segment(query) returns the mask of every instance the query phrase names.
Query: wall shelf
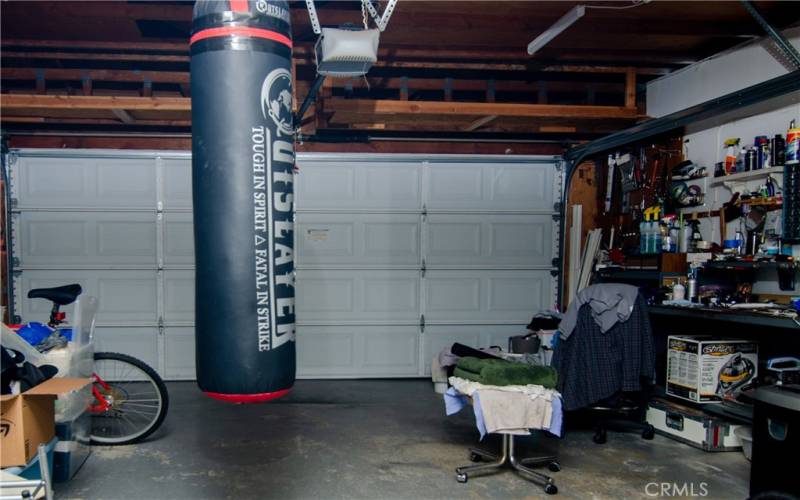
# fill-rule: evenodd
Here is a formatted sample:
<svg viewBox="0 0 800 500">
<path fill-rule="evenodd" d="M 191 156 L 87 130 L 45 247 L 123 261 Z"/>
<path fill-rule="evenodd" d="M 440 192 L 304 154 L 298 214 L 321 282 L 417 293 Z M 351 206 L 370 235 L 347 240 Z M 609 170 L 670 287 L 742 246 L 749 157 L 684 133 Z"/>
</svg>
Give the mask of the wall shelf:
<svg viewBox="0 0 800 500">
<path fill-rule="evenodd" d="M 784 166 L 776 166 L 767 168 L 738 173 L 714 178 L 709 181 L 710 186 L 723 185 L 733 192 L 744 192 L 746 189 L 746 184 L 751 181 L 771 178 L 782 190 L 783 184 L 783 180 Z"/>
</svg>

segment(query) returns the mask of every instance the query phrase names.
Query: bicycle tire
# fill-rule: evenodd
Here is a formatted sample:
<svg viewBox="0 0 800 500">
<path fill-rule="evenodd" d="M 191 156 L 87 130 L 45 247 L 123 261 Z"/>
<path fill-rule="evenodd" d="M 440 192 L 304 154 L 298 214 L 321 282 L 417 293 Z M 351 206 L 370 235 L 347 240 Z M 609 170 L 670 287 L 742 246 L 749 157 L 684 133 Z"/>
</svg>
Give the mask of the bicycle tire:
<svg viewBox="0 0 800 500">
<path fill-rule="evenodd" d="M 92 431 L 90 436 L 92 444 L 110 446 L 132 444 L 142 441 L 156 431 L 162 424 L 167 414 L 169 406 L 169 396 L 166 386 L 160 376 L 148 365 L 142 361 L 126 354 L 110 352 L 95 352 L 94 357 L 95 365 L 98 361 L 109 360 L 131 365 L 145 374 L 155 387 L 161 403 L 156 418 L 145 428 L 129 435 L 113 439 L 105 437 L 101 437 L 94 434 L 94 426 L 100 415 L 92 414 Z M 112 387 L 115 382 L 106 382 Z"/>
</svg>

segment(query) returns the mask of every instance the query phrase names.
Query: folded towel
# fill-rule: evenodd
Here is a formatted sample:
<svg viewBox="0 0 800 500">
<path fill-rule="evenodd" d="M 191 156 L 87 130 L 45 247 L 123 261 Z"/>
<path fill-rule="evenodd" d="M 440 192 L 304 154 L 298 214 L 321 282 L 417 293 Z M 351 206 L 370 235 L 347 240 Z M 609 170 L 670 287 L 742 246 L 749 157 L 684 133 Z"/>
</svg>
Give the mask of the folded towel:
<svg viewBox="0 0 800 500">
<path fill-rule="evenodd" d="M 454 374 L 455 376 L 489 385 L 503 386 L 508 385 L 539 385 L 549 388 L 555 388 L 557 381 L 557 372 L 552 367 L 544 366 L 534 366 L 497 359 L 480 359 L 468 357 L 459 358 Z"/>
</svg>

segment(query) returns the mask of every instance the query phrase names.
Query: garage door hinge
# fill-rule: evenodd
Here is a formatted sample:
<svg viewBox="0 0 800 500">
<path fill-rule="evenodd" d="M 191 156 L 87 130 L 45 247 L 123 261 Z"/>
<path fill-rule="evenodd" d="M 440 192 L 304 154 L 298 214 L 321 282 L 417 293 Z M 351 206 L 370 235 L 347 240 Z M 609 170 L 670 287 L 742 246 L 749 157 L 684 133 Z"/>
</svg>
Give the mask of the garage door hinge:
<svg viewBox="0 0 800 500">
<path fill-rule="evenodd" d="M 421 274 L 421 276 L 424 278 L 426 274 L 426 262 L 424 258 L 422 261 Z"/>
<path fill-rule="evenodd" d="M 18 204 L 18 199 L 16 198 L 11 198 L 10 201 L 11 208 L 13 209 L 17 208 Z"/>
<path fill-rule="evenodd" d="M 164 322 L 163 317 L 159 317 L 158 322 L 158 331 L 159 335 L 163 335 L 164 333 Z"/>
<path fill-rule="evenodd" d="M 560 213 L 553 213 L 552 216 L 552 220 L 555 221 L 560 221 L 562 216 Z"/>
<path fill-rule="evenodd" d="M 11 263 L 13 268 L 19 268 L 20 266 L 20 261 L 18 257 L 13 257 Z"/>
<path fill-rule="evenodd" d="M 425 221 L 427 216 L 427 207 L 425 203 L 422 208 L 422 215 L 423 221 Z"/>
<path fill-rule="evenodd" d="M 559 274 L 559 270 L 557 269 L 552 269 L 551 268 L 550 273 L 552 277 L 557 277 Z"/>
<path fill-rule="evenodd" d="M 423 334 L 425 330 L 425 317 L 423 313 L 420 317 L 420 330 Z"/>
<path fill-rule="evenodd" d="M 163 211 L 163 203 L 162 201 L 158 201 L 157 204 L 157 211 L 160 215 Z"/>
</svg>

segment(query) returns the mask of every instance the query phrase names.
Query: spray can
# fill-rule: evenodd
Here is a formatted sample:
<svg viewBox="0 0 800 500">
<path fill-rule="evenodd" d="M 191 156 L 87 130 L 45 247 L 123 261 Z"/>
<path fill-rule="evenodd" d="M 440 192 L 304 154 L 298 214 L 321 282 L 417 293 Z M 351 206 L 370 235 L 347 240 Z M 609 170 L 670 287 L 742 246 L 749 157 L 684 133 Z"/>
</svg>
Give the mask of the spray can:
<svg viewBox="0 0 800 500">
<path fill-rule="evenodd" d="M 754 140 L 754 145 L 756 157 L 756 169 L 761 169 L 768 165 L 768 153 L 769 141 L 767 136 L 756 136 Z"/>
<path fill-rule="evenodd" d="M 695 277 L 693 271 L 689 276 L 687 283 L 687 292 L 686 290 L 687 300 L 692 302 L 696 302 L 697 292 L 697 281 Z"/>
<path fill-rule="evenodd" d="M 755 148 L 750 148 L 746 150 L 744 166 L 744 170 L 747 171 L 755 170 L 757 168 L 756 163 L 756 153 Z"/>
<path fill-rule="evenodd" d="M 793 119 L 787 132 L 785 158 L 785 165 L 792 165 L 800 163 L 800 128 L 795 128 L 795 122 Z"/>
<path fill-rule="evenodd" d="M 770 140 L 770 166 L 783 166 L 785 163 L 785 149 L 786 145 L 783 137 L 781 134 L 777 134 L 772 138 Z"/>
<path fill-rule="evenodd" d="M 737 151 L 740 140 L 739 138 L 730 138 L 725 140 L 724 144 L 727 149 L 726 154 L 724 161 L 724 167 L 726 175 L 730 174 L 735 173 L 736 160 L 738 153 Z"/>
</svg>

